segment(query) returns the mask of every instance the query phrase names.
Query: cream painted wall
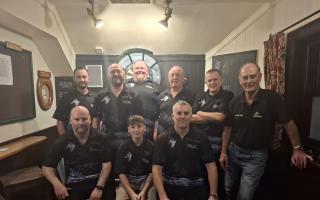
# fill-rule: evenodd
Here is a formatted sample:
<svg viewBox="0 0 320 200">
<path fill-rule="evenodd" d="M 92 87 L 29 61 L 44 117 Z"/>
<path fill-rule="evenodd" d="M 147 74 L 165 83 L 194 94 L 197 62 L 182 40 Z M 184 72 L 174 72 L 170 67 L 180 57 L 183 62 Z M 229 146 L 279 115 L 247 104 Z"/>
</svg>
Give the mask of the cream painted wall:
<svg viewBox="0 0 320 200">
<path fill-rule="evenodd" d="M 29 39 L 4 29 L 0 27 L 0 41 L 9 41 L 21 45 L 23 48 L 32 52 L 33 70 L 34 85 L 35 97 L 36 118 L 29 120 L 24 121 L 0 126 L 0 143 L 37 131 L 55 125 L 56 121 L 52 117 L 55 107 L 56 107 L 55 102 L 55 96 L 54 98 L 52 107 L 47 111 L 42 111 L 38 104 L 36 94 L 37 70 L 51 71 L 45 62 L 40 53 L 32 41 Z M 54 76 L 53 73 L 51 79 L 54 86 Z"/>
<path fill-rule="evenodd" d="M 217 55 L 239 52 L 257 49 L 258 53 L 257 63 L 262 68 L 262 72 L 264 71 L 263 66 L 264 47 L 263 42 L 268 39 L 268 36 L 277 32 L 289 26 L 299 20 L 314 12 L 320 8 L 320 0 L 278 0 L 271 4 L 267 3 L 262 6 L 250 17 L 245 21 L 236 29 L 227 36 L 223 41 L 206 53 L 206 70 L 212 68 L 212 56 Z M 319 13 L 305 22 L 298 25 L 287 31 L 289 32 L 315 19 L 320 17 Z M 260 85 L 264 88 L 264 77 Z"/>
<path fill-rule="evenodd" d="M 58 13 L 55 6 L 51 4 L 49 0 L 24 0 L 23 2 L 20 0 L 0 0 L 1 9 L 5 10 L 5 11 L 30 24 L 42 31 L 56 38 L 61 46 L 63 53 L 68 61 L 69 64 L 72 69 L 75 67 L 75 53 L 72 46 L 67 34 L 63 26 Z"/>
</svg>

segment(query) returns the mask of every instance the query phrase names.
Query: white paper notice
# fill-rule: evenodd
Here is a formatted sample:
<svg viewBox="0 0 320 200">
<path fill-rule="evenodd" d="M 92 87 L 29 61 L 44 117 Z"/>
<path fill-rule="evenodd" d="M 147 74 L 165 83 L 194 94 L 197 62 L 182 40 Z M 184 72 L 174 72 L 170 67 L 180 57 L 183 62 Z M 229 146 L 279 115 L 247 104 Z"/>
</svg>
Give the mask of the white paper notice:
<svg viewBox="0 0 320 200">
<path fill-rule="evenodd" d="M 0 85 L 13 85 L 12 65 L 11 58 L 10 56 L 2 54 L 0 54 Z"/>
</svg>

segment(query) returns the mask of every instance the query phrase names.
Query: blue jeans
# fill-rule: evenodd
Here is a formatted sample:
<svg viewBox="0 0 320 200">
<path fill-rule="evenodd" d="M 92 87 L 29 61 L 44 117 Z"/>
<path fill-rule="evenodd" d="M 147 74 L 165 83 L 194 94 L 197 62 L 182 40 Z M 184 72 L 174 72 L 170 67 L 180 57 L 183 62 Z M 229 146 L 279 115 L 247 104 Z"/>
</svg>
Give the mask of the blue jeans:
<svg viewBox="0 0 320 200">
<path fill-rule="evenodd" d="M 228 166 L 225 177 L 225 181 L 226 199 L 231 200 L 237 199 L 238 200 L 253 200 L 254 193 L 257 188 L 264 171 L 268 155 L 267 149 L 257 150 L 251 150 L 242 148 L 233 143 L 231 143 L 228 150 Z"/>
</svg>

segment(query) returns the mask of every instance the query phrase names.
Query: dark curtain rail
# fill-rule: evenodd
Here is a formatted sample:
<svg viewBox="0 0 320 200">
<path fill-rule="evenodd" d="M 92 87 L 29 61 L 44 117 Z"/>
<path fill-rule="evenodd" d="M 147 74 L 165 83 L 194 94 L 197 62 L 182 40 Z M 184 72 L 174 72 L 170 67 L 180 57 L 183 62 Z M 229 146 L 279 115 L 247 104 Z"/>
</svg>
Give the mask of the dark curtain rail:
<svg viewBox="0 0 320 200">
<path fill-rule="evenodd" d="M 278 32 L 283 32 L 295 26 L 304 21 L 317 14 L 320 12 L 320 9 L 316 11 L 307 16 L 291 25 L 285 28 Z"/>
</svg>

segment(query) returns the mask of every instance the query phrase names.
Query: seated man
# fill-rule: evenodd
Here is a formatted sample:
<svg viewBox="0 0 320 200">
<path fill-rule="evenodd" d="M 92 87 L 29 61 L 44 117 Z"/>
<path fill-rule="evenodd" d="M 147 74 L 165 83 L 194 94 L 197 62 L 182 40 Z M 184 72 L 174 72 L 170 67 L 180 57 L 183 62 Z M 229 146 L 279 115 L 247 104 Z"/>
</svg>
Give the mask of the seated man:
<svg viewBox="0 0 320 200">
<path fill-rule="evenodd" d="M 119 175 L 121 183 L 117 192 L 116 200 L 146 200 L 144 199 L 152 200 L 156 200 L 156 192 L 154 187 L 150 188 L 152 184 L 152 178 L 151 171 L 152 163 L 153 147 L 153 143 L 145 138 L 144 137 L 146 130 L 145 120 L 142 116 L 138 115 L 134 115 L 128 118 L 128 132 L 131 138 L 130 138 L 121 145 L 118 151 L 116 161 L 116 171 Z"/>
<path fill-rule="evenodd" d="M 70 121 L 72 129 L 61 136 L 54 144 L 48 154 L 44 162 L 42 169 L 44 175 L 53 186 L 56 197 L 59 199 L 84 200 L 90 198 L 91 200 L 106 199 L 114 199 L 115 194 L 114 189 L 106 190 L 107 181 L 111 170 L 111 158 L 112 154 L 108 148 L 107 141 L 97 130 L 90 127 L 91 119 L 88 109 L 82 106 L 77 106 L 71 110 Z M 66 177 L 66 185 L 63 184 L 58 178 L 55 172 L 58 162 L 64 157 Z M 108 188 L 115 186 L 108 184 Z"/>
<path fill-rule="evenodd" d="M 218 200 L 217 193 L 217 170 L 209 140 L 206 135 L 190 126 L 190 123 L 192 115 L 191 106 L 186 101 L 180 100 L 173 106 L 172 120 L 173 118 L 173 127 L 167 130 L 168 131 L 157 140 L 154 151 L 152 173 L 153 173 L 154 183 L 158 192 L 160 200 L 208 200 Z"/>
</svg>

